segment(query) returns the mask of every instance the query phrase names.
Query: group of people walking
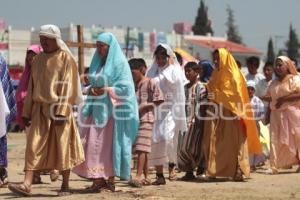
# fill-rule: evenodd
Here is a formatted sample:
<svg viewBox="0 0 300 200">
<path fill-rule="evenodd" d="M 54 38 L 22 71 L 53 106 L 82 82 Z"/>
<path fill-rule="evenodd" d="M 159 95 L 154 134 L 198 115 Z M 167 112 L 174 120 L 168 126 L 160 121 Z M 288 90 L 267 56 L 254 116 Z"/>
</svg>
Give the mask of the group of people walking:
<svg viewBox="0 0 300 200">
<path fill-rule="evenodd" d="M 69 179 L 71 171 L 81 177 L 92 180 L 92 185 L 85 189 L 86 192 L 98 192 L 102 189 L 115 190 L 115 177 L 128 181 L 129 185 L 135 187 L 167 184 L 163 169 L 167 167 L 170 181 L 177 180 L 177 170 L 185 172 L 181 180 L 188 181 L 197 178 L 194 173 L 204 181 L 210 181 L 222 176 L 234 181 L 242 181 L 259 165 L 264 163 L 266 158 L 270 158 L 270 173 L 278 173 L 278 169 L 299 165 L 300 128 L 297 123 L 300 119 L 300 79 L 295 64 L 286 56 L 277 57 L 274 64 L 266 63 L 263 76 L 257 72 L 259 61 L 257 57 L 251 57 L 246 61 L 250 73 L 244 77 L 230 52 L 224 48 L 217 49 L 212 53 L 213 62 L 205 60 L 180 64 L 180 60 L 168 44 L 158 44 L 154 52 L 152 65 L 148 67 L 143 58 L 133 58 L 128 61 L 114 35 L 110 33 L 101 33 L 96 40 L 96 50 L 84 79 L 80 78 L 75 60 L 70 51 L 62 39 L 59 28 L 54 25 L 43 25 L 39 35 L 41 45 L 30 46 L 27 51 L 26 66 L 16 97 L 11 86 L 5 62 L 1 57 L 1 70 L 0 107 L 5 110 L 0 117 L 1 136 L 0 141 L 0 176 L 1 184 L 7 184 L 7 157 L 6 126 L 17 114 L 17 121 L 26 131 L 25 176 L 22 184 L 9 184 L 8 188 L 17 195 L 27 196 L 31 195 L 31 189 L 35 176 L 41 172 L 61 173 L 63 179 L 59 195 L 70 195 Z M 262 123 L 270 129 L 270 144 L 264 145 L 260 129 Z M 156 180 L 152 181 L 148 173 L 149 166 L 153 166 L 156 172 Z M 132 175 L 132 154 L 136 155 L 136 175 Z M 77 121 L 72 109 L 78 106 Z"/>
</svg>

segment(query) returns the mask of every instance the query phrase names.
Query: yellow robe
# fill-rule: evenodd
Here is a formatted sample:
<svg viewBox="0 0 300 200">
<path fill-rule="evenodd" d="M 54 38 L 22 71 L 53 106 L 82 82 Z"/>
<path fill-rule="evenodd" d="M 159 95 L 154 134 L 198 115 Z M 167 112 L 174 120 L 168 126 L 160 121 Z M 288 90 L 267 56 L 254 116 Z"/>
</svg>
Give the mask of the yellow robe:
<svg viewBox="0 0 300 200">
<path fill-rule="evenodd" d="M 205 121 L 204 129 L 203 142 L 203 150 L 205 159 L 207 163 L 207 175 L 213 177 L 234 177 L 239 166 L 245 176 L 248 177 L 250 176 L 250 171 L 248 153 L 247 137 L 244 130 L 241 120 L 235 119 L 236 115 L 227 109 L 223 107 L 219 106 L 215 107 L 209 105 L 208 110 L 209 113 L 219 113 L 214 119 Z M 227 119 L 227 120 L 220 116 L 220 115 L 229 118 Z M 219 110 L 216 112 L 216 108 Z M 230 120 L 228 119 L 233 118 Z"/>
<path fill-rule="evenodd" d="M 207 175 L 214 177 L 235 177 L 238 168 L 240 168 L 246 177 L 250 176 L 250 171 L 248 153 L 261 154 L 261 147 L 258 136 L 256 124 L 254 119 L 249 97 L 248 94 L 245 80 L 236 63 L 232 55 L 224 48 L 218 49 L 219 57 L 219 66 L 214 70 L 211 78 L 207 85 L 207 88 L 211 102 L 215 106 L 209 106 L 208 111 L 217 114 L 210 120 L 206 120 L 204 125 L 203 148 L 205 159 L 207 163 Z"/>
<path fill-rule="evenodd" d="M 212 101 L 222 106 L 236 115 L 242 119 L 243 125 L 245 128 L 245 133 L 247 137 L 247 141 L 249 150 L 249 153 L 260 154 L 262 153 L 262 148 L 259 140 L 257 127 L 254 119 L 251 105 L 245 80 L 241 72 L 238 68 L 236 63 L 232 55 L 224 48 L 218 49 L 220 60 L 220 64 L 219 68 L 214 70 L 209 82 L 208 81 L 207 88 L 208 92 L 212 95 Z"/>
<path fill-rule="evenodd" d="M 53 53 L 42 53 L 36 56 L 33 62 L 31 70 L 31 75 L 28 90 L 28 94 L 25 99 L 23 111 L 23 116 L 32 120 L 27 135 L 27 142 L 25 156 L 25 170 L 52 170 L 50 169 L 65 170 L 70 169 L 84 161 L 84 153 L 75 120 L 72 111 L 72 107 L 75 103 L 78 91 L 78 82 L 77 67 L 73 58 L 65 51 L 59 50 Z M 53 116 L 64 116 L 67 120 L 61 125 L 54 124 Z"/>
</svg>

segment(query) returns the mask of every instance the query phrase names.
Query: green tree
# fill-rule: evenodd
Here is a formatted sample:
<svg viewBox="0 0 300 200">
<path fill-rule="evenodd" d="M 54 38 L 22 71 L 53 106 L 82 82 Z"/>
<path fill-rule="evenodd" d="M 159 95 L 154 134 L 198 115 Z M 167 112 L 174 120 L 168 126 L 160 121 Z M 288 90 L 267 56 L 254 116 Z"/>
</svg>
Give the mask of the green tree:
<svg viewBox="0 0 300 200">
<path fill-rule="evenodd" d="M 268 44 L 267 57 L 267 61 L 269 61 L 274 62 L 275 58 L 274 47 L 272 38 L 270 38 Z"/>
<path fill-rule="evenodd" d="M 228 16 L 226 24 L 227 26 L 227 39 L 230 41 L 237 43 L 242 44 L 242 37 L 239 35 L 238 28 L 235 24 L 234 15 L 233 10 L 229 7 L 231 6 L 227 6 L 227 9 L 226 9 Z"/>
<path fill-rule="evenodd" d="M 213 35 L 213 31 L 211 26 L 211 22 L 208 18 L 208 9 L 203 0 L 201 0 L 200 3 L 200 7 L 198 8 L 198 12 L 196 18 L 195 17 L 195 22 L 192 28 L 193 31 L 195 35 L 207 35 L 207 33 L 209 33 Z"/>
<path fill-rule="evenodd" d="M 287 52 L 288 57 L 293 58 L 298 58 L 299 54 L 299 52 L 298 51 L 300 46 L 299 42 L 296 32 L 296 30 L 292 27 L 292 23 L 290 26 L 289 35 L 289 40 L 286 42 Z"/>
</svg>

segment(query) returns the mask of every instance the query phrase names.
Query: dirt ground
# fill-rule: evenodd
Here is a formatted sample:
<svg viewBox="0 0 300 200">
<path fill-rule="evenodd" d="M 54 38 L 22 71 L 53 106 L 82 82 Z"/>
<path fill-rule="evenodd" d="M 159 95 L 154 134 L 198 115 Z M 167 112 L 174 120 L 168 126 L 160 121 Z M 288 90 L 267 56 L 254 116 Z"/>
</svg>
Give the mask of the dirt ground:
<svg viewBox="0 0 300 200">
<path fill-rule="evenodd" d="M 245 200 L 252 199 L 256 200 L 261 199 L 267 200 L 272 199 L 300 199 L 300 174 L 294 173 L 295 168 L 290 170 L 281 170 L 279 175 L 268 175 L 264 174 L 264 169 L 259 170 L 255 173 L 251 173 L 251 178 L 242 183 L 238 182 L 223 181 L 215 182 L 185 182 L 179 181 L 173 182 L 169 182 L 164 186 L 148 186 L 141 189 L 136 189 L 128 187 L 126 182 L 117 181 L 117 192 L 113 193 L 104 191 L 96 194 L 83 194 L 83 189 L 91 184 L 89 181 L 80 178 L 72 173 L 71 178 L 70 185 L 74 192 L 71 196 L 61 197 L 57 197 L 57 192 L 61 182 L 61 177 L 58 182 L 51 183 L 49 176 L 47 175 L 42 176 L 42 180 L 44 184 L 33 186 L 32 190 L 33 196 L 26 199 L 47 199 L 51 198 L 68 199 L 86 199 L 90 200 L 95 199 L 111 199 L 115 200 L 120 199 L 124 200 L 128 199 L 159 200 L 183 199 L 188 200 L 196 199 L 211 200 L 222 200 L 231 199 L 236 200 L 241 199 Z M 12 133 L 8 137 L 8 146 L 9 150 L 8 155 L 9 164 L 8 168 L 9 176 L 9 181 L 14 182 L 19 182 L 23 180 L 24 153 L 25 145 L 25 135 Z M 12 199 L 17 197 L 6 188 L 0 188 L 0 199 Z M 151 177 L 154 179 L 156 175 L 152 174 Z M 178 175 L 182 176 L 183 174 Z"/>
</svg>

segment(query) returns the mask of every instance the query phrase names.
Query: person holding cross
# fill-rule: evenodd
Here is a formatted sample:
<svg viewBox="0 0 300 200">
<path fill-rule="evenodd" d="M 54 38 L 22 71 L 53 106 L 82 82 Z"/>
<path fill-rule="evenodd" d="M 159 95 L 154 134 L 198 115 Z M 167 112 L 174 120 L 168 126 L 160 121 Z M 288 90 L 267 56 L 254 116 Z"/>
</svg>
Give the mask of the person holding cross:
<svg viewBox="0 0 300 200">
<path fill-rule="evenodd" d="M 59 28 L 54 25 L 42 25 L 39 33 L 40 41 L 42 47 L 44 51 L 36 56 L 32 63 L 31 73 L 26 97 L 24 102 L 23 113 L 22 115 L 25 126 L 29 127 L 27 135 L 27 141 L 25 155 L 25 175 L 24 182 L 20 184 L 9 184 L 8 188 L 14 193 L 23 196 L 30 196 L 33 177 L 35 171 L 43 171 L 57 169 L 62 175 L 63 181 L 58 195 L 66 195 L 70 193 L 69 188 L 69 180 L 70 170 L 84 161 L 84 155 L 78 132 L 72 110 L 72 106 L 80 102 L 82 98 L 82 94 L 79 80 L 79 76 L 76 63 L 70 51 L 66 45 L 61 39 L 61 34 Z"/>
</svg>

